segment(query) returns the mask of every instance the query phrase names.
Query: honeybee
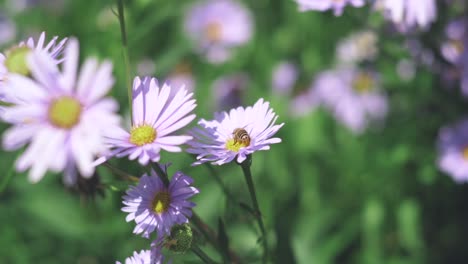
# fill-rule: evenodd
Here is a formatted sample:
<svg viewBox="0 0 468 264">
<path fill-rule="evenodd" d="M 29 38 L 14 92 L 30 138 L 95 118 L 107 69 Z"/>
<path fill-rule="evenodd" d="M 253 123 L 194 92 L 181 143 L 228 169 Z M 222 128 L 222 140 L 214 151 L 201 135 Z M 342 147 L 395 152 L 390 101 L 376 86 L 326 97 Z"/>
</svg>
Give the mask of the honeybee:
<svg viewBox="0 0 468 264">
<path fill-rule="evenodd" d="M 241 144 L 245 146 L 249 146 L 250 144 L 250 137 L 246 130 L 242 128 L 237 128 L 233 131 L 232 135 L 233 133 L 234 144 L 240 143 Z"/>
</svg>

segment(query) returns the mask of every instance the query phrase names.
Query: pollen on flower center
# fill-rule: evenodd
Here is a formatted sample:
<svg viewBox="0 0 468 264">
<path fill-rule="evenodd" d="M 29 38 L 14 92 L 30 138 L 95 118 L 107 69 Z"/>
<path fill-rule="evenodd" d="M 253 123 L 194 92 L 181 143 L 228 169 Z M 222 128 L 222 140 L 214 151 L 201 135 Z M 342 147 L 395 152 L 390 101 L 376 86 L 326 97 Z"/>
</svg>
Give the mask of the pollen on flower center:
<svg viewBox="0 0 468 264">
<path fill-rule="evenodd" d="M 451 44 L 459 54 L 462 54 L 464 50 L 464 45 L 462 41 L 458 40 L 453 40 L 451 43 Z"/>
<path fill-rule="evenodd" d="M 205 29 L 205 34 L 208 40 L 214 42 L 216 42 L 220 40 L 222 36 L 222 27 L 220 23 L 218 22 L 212 22 L 208 24 Z"/>
<path fill-rule="evenodd" d="M 54 126 L 66 129 L 69 129 L 73 127 L 79 122 L 82 110 L 82 107 L 79 101 L 74 98 L 68 96 L 64 96 L 53 100 L 49 106 L 48 110 L 48 114 L 49 120 Z"/>
<path fill-rule="evenodd" d="M 352 83 L 352 86 L 355 91 L 359 93 L 365 93 L 370 91 L 373 89 L 375 82 L 373 76 L 369 73 L 368 73 L 362 72 L 364 73 L 359 73 L 354 79 Z"/>
<path fill-rule="evenodd" d="M 464 149 L 463 147 L 462 154 L 463 158 L 468 161 L 468 147 L 467 145 Z"/>
<path fill-rule="evenodd" d="M 141 146 L 154 142 L 157 136 L 157 132 L 156 131 L 152 126 L 144 124 L 145 125 L 137 126 L 132 128 L 130 134 L 130 142 L 138 146 Z"/>
<path fill-rule="evenodd" d="M 26 57 L 29 53 L 31 50 L 30 48 L 26 46 L 21 46 L 23 47 L 15 47 L 11 49 L 7 52 L 7 55 L 4 63 L 9 72 L 15 73 L 23 75 L 29 75 L 30 72 L 27 64 Z"/>
<path fill-rule="evenodd" d="M 156 194 L 153 200 L 152 205 L 153 210 L 158 214 L 160 214 L 167 211 L 170 205 L 171 201 L 171 197 L 169 192 L 165 191 L 161 191 Z"/>
</svg>

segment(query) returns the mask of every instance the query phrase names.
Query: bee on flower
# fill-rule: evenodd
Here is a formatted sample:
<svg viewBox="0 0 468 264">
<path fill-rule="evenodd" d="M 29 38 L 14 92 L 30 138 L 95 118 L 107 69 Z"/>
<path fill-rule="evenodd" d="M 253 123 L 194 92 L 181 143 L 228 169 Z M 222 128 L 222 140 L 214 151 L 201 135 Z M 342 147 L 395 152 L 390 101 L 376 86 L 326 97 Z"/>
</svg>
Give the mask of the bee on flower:
<svg viewBox="0 0 468 264">
<path fill-rule="evenodd" d="M 187 143 L 191 146 L 186 151 L 190 153 L 197 154 L 197 161 L 193 165 L 198 165 L 206 162 L 210 162 L 217 165 L 228 163 L 234 160 L 241 164 L 249 155 L 260 150 L 268 150 L 271 144 L 281 143 L 281 138 L 273 137 L 284 124 L 275 124 L 278 117 L 269 106 L 269 103 L 260 98 L 253 106 L 243 107 L 238 107 L 227 112 L 215 113 L 215 119 L 210 121 L 202 119 L 198 123 L 199 127 L 193 128 L 190 132 L 194 139 Z"/>
</svg>

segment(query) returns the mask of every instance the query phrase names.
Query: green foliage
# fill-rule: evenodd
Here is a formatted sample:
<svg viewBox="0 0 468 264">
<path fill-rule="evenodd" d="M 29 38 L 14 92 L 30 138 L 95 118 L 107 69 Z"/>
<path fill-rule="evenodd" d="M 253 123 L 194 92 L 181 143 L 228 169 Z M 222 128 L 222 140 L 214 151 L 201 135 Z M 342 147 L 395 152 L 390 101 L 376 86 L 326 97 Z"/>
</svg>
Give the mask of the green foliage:
<svg viewBox="0 0 468 264">
<path fill-rule="evenodd" d="M 408 57 L 399 37 L 388 37 L 380 31 L 380 49 L 385 53 L 375 66 L 382 76 L 383 86 L 390 97 L 391 112 L 383 126 L 357 136 L 335 122 L 329 113 L 321 109 L 299 119 L 288 115 L 289 99 L 271 94 L 271 70 L 280 60 L 287 59 L 297 62 L 300 67 L 302 85 L 297 92 L 305 88 L 319 71 L 329 68 L 334 64 L 334 44 L 349 33 L 360 29 L 366 24 L 359 20 L 367 11 L 350 9 L 348 15 L 336 17 L 329 13 L 308 12 L 299 14 L 294 1 L 243 1 L 254 11 L 256 26 L 254 41 L 238 50 L 232 61 L 218 66 L 210 65 L 192 51 L 192 44 L 185 36 L 182 28 L 184 13 L 193 1 L 136 0 L 126 2 L 127 27 L 132 74 L 136 74 L 136 64 L 146 57 L 156 63 L 155 77 L 163 79 L 181 62 L 189 63 L 196 80 L 197 117 L 210 119 L 215 106 L 211 85 L 215 79 L 232 73 L 245 72 L 249 74 L 249 86 L 243 99 L 247 106 L 262 96 L 271 103 L 285 125 L 279 133 L 283 143 L 272 146 L 270 151 L 256 153 L 253 158 L 252 171 L 274 263 L 384 263 L 388 264 L 419 263 L 463 263 L 468 257 L 465 242 L 468 232 L 468 191 L 465 185 L 458 186 L 448 177 L 437 170 L 435 142 L 439 128 L 456 120 L 463 115 L 466 103 L 457 92 L 441 86 L 437 77 L 421 67 L 412 81 L 401 81 L 395 71 L 398 60 Z M 105 187 L 104 196 L 89 197 L 64 187 L 60 175 L 49 174 L 39 183 L 30 185 L 25 175 L 11 171 L 16 153 L 1 152 L 0 167 L 4 173 L 0 178 L 0 187 L 4 182 L 6 187 L 0 195 L 0 263 L 110 263 L 123 260 L 134 251 L 149 248 L 149 241 L 132 234 L 133 223 L 125 223 L 125 213 L 120 211 L 122 196 L 127 184 L 115 179 L 106 168 L 98 169 Z M 171 162 L 169 175 L 179 169 L 195 179 L 195 186 L 202 191 L 194 200 L 197 204 L 196 211 L 214 230 L 219 229 L 219 238 L 225 256 L 221 256 L 206 243 L 202 247 L 214 259 L 227 259 L 228 246 L 253 263 L 261 257 L 261 242 L 257 241 L 260 233 L 251 212 L 240 204 L 251 204 L 240 167 L 234 164 L 214 168 L 237 201 L 227 199 L 206 166 L 190 167 L 193 157 L 185 154 L 162 153 L 162 163 Z M 116 83 L 111 93 L 121 104 L 120 112 L 125 116 L 128 110 L 125 76 L 118 20 L 111 12 L 117 8 L 113 1 L 73 1 L 69 0 L 61 12 L 52 11 L 46 6 L 40 6 L 12 15 L 16 23 L 20 40 L 31 32 L 45 30 L 48 35 L 75 36 L 80 40 L 82 58 L 91 56 L 113 60 Z M 138 176 L 146 171 L 125 159 L 111 161 L 115 167 Z M 173 255 L 174 263 L 200 263 L 196 256 Z M 383 25 L 382 17 L 373 13 L 368 21 L 373 28 Z M 427 35 L 440 36 L 440 30 Z"/>
</svg>

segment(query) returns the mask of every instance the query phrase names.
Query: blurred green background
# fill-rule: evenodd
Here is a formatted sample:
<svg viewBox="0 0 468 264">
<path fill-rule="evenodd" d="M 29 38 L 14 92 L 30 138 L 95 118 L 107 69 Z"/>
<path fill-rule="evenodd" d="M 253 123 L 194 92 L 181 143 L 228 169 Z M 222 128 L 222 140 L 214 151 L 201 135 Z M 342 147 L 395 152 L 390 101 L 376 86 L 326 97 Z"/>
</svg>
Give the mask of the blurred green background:
<svg viewBox="0 0 468 264">
<path fill-rule="evenodd" d="M 291 98 L 275 95 L 271 89 L 271 75 L 273 67 L 282 60 L 292 60 L 299 66 L 302 85 L 307 86 L 317 73 L 334 65 L 335 43 L 352 32 L 365 28 L 369 21 L 359 21 L 369 9 L 348 9 L 343 17 L 335 17 L 330 13 L 308 12 L 299 14 L 296 3 L 289 0 L 265 0 L 243 1 L 254 13 L 255 33 L 252 41 L 238 50 L 230 62 L 214 66 L 195 53 L 182 28 L 185 12 L 194 1 L 134 0 L 125 2 L 130 56 L 133 74 L 138 63 L 145 59 L 155 63 L 154 76 L 163 80 L 182 63 L 189 66 L 195 80 L 196 112 L 198 117 L 210 119 L 216 104 L 212 89 L 213 81 L 220 77 L 241 72 L 248 74 L 249 82 L 242 98 L 244 105 L 253 104 L 260 96 L 269 101 L 285 125 L 278 134 L 284 142 L 253 156 L 253 173 L 260 204 L 266 225 L 274 263 L 386 263 L 393 264 L 416 263 L 467 263 L 468 252 L 465 240 L 468 235 L 468 190 L 466 184 L 458 185 L 449 177 L 438 171 L 435 161 L 437 156 L 435 144 L 439 128 L 463 117 L 467 103 L 453 90 L 445 89 L 436 75 L 421 67 L 417 68 L 415 79 L 402 82 L 396 72 L 396 62 L 410 56 L 401 44 L 403 37 L 396 35 L 388 37 L 380 31 L 379 48 L 392 56 L 382 56 L 375 63 L 375 69 L 381 73 L 383 85 L 390 98 L 390 112 L 382 129 L 371 130 L 358 137 L 339 124 L 323 109 L 301 117 L 291 117 L 288 110 Z M 149 246 L 149 241 L 131 234 L 135 223 L 125 223 L 125 213 L 120 211 L 124 188 L 108 188 L 115 180 L 107 168 L 97 169 L 104 187 L 101 194 L 93 197 L 75 189 L 64 188 L 60 175 L 48 174 L 39 184 L 30 184 L 25 174 L 13 172 L 12 167 L 18 154 L 1 151 L 0 160 L 0 183 L 9 185 L 0 195 L 0 263 L 113 263 Z M 112 94 L 121 104 L 121 115 L 129 115 L 119 24 L 112 10 L 117 10 L 114 1 L 66 1 L 52 0 L 22 1 L 28 4 L 24 9 L 13 8 L 16 1 L 2 0 L 0 4 L 0 11 L 16 24 L 16 38 L 2 47 L 6 49 L 15 42 L 45 30 L 48 36 L 76 36 L 80 41 L 82 59 L 91 56 L 113 60 L 116 82 Z M 170 172 L 181 170 L 193 177 L 201 193 L 195 198 L 197 214 L 216 230 L 219 217 L 223 220 L 229 235 L 231 248 L 254 264 L 261 252 L 255 220 L 239 206 L 227 200 L 206 166 L 191 167 L 194 158 L 187 154 L 163 153 L 161 163 L 172 162 Z M 239 201 L 250 203 L 241 169 L 234 164 L 214 168 Z M 145 170 L 124 159 L 111 161 L 116 167 L 140 176 Z M 424 37 L 434 42 L 441 34 L 441 25 L 447 18 L 440 14 L 438 23 Z M 172 256 L 174 263 L 201 263 L 193 254 Z M 379 15 L 371 16 L 370 24 L 379 27 L 383 22 Z M 219 261 L 217 253 L 207 244 L 202 248 Z M 4 180 L 12 173 L 12 180 Z"/>
</svg>

